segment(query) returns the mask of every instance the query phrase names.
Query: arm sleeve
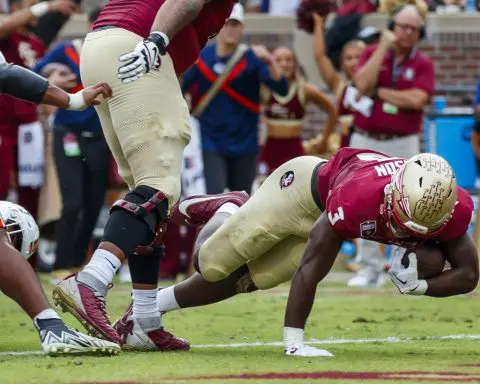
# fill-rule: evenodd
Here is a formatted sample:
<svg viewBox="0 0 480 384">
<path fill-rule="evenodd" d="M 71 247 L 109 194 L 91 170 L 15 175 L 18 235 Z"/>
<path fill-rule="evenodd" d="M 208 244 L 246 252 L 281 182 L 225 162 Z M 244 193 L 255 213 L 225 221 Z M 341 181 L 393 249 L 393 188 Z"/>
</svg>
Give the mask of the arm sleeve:
<svg viewBox="0 0 480 384">
<path fill-rule="evenodd" d="M 49 85 L 48 81 L 35 73 L 19 66 L 10 64 L 0 64 L 0 92 L 10 95 L 19 99 L 31 102 L 37 104 L 41 103 Z"/>
<path fill-rule="evenodd" d="M 64 62 L 63 58 L 65 50 L 65 44 L 58 44 L 43 57 L 38 61 L 36 65 L 33 69 L 34 72 L 41 73 L 41 72 L 46 65 L 53 62 Z"/>
<path fill-rule="evenodd" d="M 268 67 L 264 62 L 257 58 L 253 51 L 247 51 L 248 60 L 251 60 L 257 69 L 260 79 L 260 81 L 273 91 L 278 94 L 285 97 L 288 93 L 288 82 L 283 75 L 279 80 L 274 80 L 271 75 L 270 71 Z"/>
</svg>

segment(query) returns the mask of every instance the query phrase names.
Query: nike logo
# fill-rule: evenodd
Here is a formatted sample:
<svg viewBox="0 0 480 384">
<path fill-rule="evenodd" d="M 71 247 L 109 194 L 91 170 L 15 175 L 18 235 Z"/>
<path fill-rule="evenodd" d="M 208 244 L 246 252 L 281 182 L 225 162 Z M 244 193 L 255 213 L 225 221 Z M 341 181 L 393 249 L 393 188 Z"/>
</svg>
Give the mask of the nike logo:
<svg viewBox="0 0 480 384">
<path fill-rule="evenodd" d="M 400 283 L 405 285 L 406 283 L 407 285 L 407 280 L 403 280 L 399 279 L 397 275 L 393 273 L 393 275 Z"/>
<path fill-rule="evenodd" d="M 115 265 L 108 259 L 106 259 L 110 265 L 111 265 L 114 270 L 116 269 Z"/>
<path fill-rule="evenodd" d="M 203 197 L 193 198 L 185 200 L 179 204 L 179 211 L 185 216 L 189 218 L 190 218 L 190 216 L 187 212 L 188 208 L 193 205 L 197 203 L 200 203 L 221 198 L 224 198 L 225 196 L 220 197 L 216 196 L 212 196 L 214 197 Z"/>
</svg>

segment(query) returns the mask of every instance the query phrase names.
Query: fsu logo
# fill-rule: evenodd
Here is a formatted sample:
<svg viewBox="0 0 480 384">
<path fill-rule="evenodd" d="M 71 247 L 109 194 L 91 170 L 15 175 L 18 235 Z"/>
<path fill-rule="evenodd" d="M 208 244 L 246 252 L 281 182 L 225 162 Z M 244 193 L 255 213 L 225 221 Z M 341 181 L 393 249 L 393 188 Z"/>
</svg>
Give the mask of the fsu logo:
<svg viewBox="0 0 480 384">
<path fill-rule="evenodd" d="M 289 171 L 284 174 L 283 175 L 280 180 L 280 188 L 283 189 L 288 187 L 294 182 L 295 176 L 293 171 Z"/>
<path fill-rule="evenodd" d="M 370 220 L 364 222 L 360 224 L 360 236 L 363 238 L 367 238 L 371 237 L 376 234 L 377 225 L 375 220 Z"/>
</svg>

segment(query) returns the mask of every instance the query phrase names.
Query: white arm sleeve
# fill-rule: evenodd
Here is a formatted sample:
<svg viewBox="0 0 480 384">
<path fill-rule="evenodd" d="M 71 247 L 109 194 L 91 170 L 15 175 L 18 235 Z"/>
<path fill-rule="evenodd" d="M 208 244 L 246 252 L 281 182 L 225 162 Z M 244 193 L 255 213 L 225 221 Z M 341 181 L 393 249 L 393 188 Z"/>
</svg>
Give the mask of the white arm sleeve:
<svg viewBox="0 0 480 384">
<path fill-rule="evenodd" d="M 0 64 L 5 64 L 6 62 L 5 58 L 1 52 L 0 53 Z"/>
</svg>

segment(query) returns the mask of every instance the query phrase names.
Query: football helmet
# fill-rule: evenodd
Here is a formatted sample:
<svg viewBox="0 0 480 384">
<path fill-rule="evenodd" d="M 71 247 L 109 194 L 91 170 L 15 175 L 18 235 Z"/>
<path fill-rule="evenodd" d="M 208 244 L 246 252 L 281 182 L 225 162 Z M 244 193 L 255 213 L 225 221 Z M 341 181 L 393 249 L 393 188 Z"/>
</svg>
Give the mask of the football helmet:
<svg viewBox="0 0 480 384">
<path fill-rule="evenodd" d="M 39 229 L 36 222 L 28 211 L 19 205 L 5 201 L 0 201 L 0 226 L 3 221 L 3 225 L 12 244 L 27 260 L 37 249 L 39 236 Z"/>
<path fill-rule="evenodd" d="M 457 198 L 457 185 L 454 173 L 448 162 L 438 155 L 427 153 L 414 156 L 407 161 L 392 176 L 391 182 L 385 188 L 385 208 L 386 222 L 392 233 L 398 237 L 406 237 L 410 236 L 430 238 L 439 233 L 452 217 Z"/>
</svg>

